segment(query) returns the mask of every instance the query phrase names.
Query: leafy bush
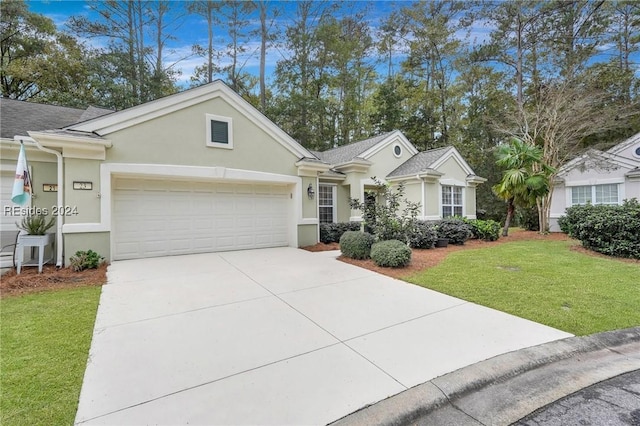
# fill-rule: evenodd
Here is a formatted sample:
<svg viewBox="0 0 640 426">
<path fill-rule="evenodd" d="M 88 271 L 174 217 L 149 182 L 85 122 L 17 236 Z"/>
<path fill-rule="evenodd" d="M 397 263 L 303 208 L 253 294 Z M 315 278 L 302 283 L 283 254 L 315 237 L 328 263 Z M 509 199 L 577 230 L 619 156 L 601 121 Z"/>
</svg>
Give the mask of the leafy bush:
<svg viewBox="0 0 640 426">
<path fill-rule="evenodd" d="M 422 249 L 428 249 L 433 248 L 438 238 L 438 235 L 436 227 L 433 223 L 425 221 L 417 221 L 414 226 L 413 232 L 409 236 L 409 243 L 410 247 Z"/>
<path fill-rule="evenodd" d="M 405 195 L 405 186 L 402 181 L 394 190 L 391 185 L 383 183 L 373 176 L 373 179 L 377 186 L 376 191 L 369 191 L 368 195 L 375 198 L 375 202 L 361 202 L 357 199 L 350 198 L 349 202 L 352 209 L 361 210 L 365 221 L 365 230 L 371 230 L 377 241 L 396 239 L 407 242 L 414 228 L 417 219 L 417 215 L 421 204 L 409 201 Z"/>
<path fill-rule="evenodd" d="M 462 220 L 468 225 L 472 234 L 471 238 L 480 239 L 486 241 L 494 241 L 500 238 L 501 225 L 498 222 L 491 220 L 469 219 L 463 218 Z"/>
<path fill-rule="evenodd" d="M 575 206 L 568 208 L 566 217 L 560 221 L 562 229 L 566 231 L 571 236 L 581 241 L 583 246 L 592 250 L 611 256 L 640 259 L 640 203 L 636 200 L 625 200 L 622 206 L 614 205 L 597 205 Z"/>
<path fill-rule="evenodd" d="M 320 241 L 327 244 L 340 241 L 340 237 L 347 231 L 359 231 L 361 227 L 361 222 L 340 222 L 338 223 L 328 223 L 320 225 Z"/>
<path fill-rule="evenodd" d="M 87 269 L 95 269 L 103 263 L 104 258 L 97 253 L 91 250 L 86 251 L 77 251 L 75 255 L 70 258 L 70 265 L 73 270 L 77 272 Z"/>
<path fill-rule="evenodd" d="M 346 231 L 341 237 L 339 242 L 341 251 L 344 256 L 355 259 L 365 259 L 369 258 L 372 244 L 374 243 L 374 237 L 369 233 L 357 231 Z"/>
<path fill-rule="evenodd" d="M 404 242 L 397 240 L 387 240 L 375 243 L 371 248 L 371 258 L 377 266 L 386 267 L 403 267 L 408 265 L 411 260 L 411 250 Z"/>
<path fill-rule="evenodd" d="M 447 218 L 439 222 L 437 226 L 439 238 L 447 238 L 451 244 L 462 245 L 472 236 L 471 227 L 458 218 Z"/>
<path fill-rule="evenodd" d="M 55 223 L 55 219 L 53 216 L 48 222 L 45 215 L 41 214 L 39 215 L 33 215 L 27 216 L 23 218 L 20 224 L 16 224 L 18 228 L 24 230 L 30 235 L 45 235 L 46 231 L 50 229 Z"/>
<path fill-rule="evenodd" d="M 558 224 L 562 232 L 567 233 L 571 238 L 576 238 L 575 235 L 574 230 L 579 223 L 586 217 L 587 217 L 594 208 L 594 207 L 591 203 L 583 205 L 576 205 L 566 209 L 565 216 L 561 216 L 558 220 Z"/>
</svg>

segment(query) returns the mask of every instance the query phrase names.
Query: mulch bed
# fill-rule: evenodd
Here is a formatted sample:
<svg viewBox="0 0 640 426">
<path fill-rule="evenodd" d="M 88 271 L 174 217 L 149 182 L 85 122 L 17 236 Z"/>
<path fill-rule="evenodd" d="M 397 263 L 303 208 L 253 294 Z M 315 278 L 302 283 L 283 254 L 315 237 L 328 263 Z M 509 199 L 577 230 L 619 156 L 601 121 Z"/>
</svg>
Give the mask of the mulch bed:
<svg viewBox="0 0 640 426">
<path fill-rule="evenodd" d="M 100 286 L 106 283 L 106 275 L 107 265 L 103 264 L 98 269 L 90 269 L 79 272 L 75 272 L 70 268 L 63 268 L 59 269 L 52 265 L 44 265 L 42 273 L 38 273 L 37 268 L 33 267 L 23 268 L 19 276 L 14 269 L 4 274 L 0 277 L 0 297 L 6 297 L 51 290 L 55 290 L 88 286 Z"/>
<path fill-rule="evenodd" d="M 359 260 L 338 256 L 339 260 L 395 278 L 404 278 L 422 270 L 435 266 L 447 257 L 450 252 L 488 247 L 509 242 L 525 240 L 567 241 L 571 239 L 564 233 L 557 233 L 541 234 L 535 231 L 515 230 L 510 230 L 508 237 L 502 237 L 496 241 L 490 242 L 478 240 L 469 240 L 463 245 L 449 245 L 445 248 L 423 249 L 413 249 L 411 262 L 406 268 L 385 268 L 376 266 L 371 259 Z M 569 249 L 594 256 L 612 259 L 611 257 L 583 248 L 578 241 L 575 240 Z M 319 243 L 313 246 L 303 248 L 313 252 L 327 250 L 339 250 L 339 243 L 327 244 Z M 632 263 L 640 263 L 640 260 L 614 258 L 623 262 Z"/>
</svg>

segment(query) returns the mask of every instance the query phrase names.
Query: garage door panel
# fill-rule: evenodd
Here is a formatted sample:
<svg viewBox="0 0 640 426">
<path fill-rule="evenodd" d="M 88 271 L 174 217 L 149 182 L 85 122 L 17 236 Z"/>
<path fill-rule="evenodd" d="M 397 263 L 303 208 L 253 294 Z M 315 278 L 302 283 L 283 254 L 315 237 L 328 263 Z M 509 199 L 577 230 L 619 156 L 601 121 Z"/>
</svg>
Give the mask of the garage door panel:
<svg viewBox="0 0 640 426">
<path fill-rule="evenodd" d="M 288 224 L 291 219 L 289 189 L 282 185 L 270 185 L 156 180 L 152 179 L 118 179 L 114 182 L 113 233 L 114 259 L 122 259 L 267 247 L 288 246 Z"/>
</svg>

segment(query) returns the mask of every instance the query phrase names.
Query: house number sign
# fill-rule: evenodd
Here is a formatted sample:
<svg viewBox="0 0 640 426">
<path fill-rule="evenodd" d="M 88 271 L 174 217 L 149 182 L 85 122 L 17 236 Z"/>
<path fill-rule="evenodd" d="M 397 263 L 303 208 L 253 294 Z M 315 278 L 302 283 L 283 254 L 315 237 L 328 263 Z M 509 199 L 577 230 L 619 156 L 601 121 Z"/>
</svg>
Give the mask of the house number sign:
<svg viewBox="0 0 640 426">
<path fill-rule="evenodd" d="M 43 184 L 43 192 L 57 192 L 58 190 L 58 185 L 56 184 Z"/>
<path fill-rule="evenodd" d="M 74 181 L 73 184 L 73 189 L 76 190 L 92 190 L 92 182 L 82 181 Z"/>
</svg>

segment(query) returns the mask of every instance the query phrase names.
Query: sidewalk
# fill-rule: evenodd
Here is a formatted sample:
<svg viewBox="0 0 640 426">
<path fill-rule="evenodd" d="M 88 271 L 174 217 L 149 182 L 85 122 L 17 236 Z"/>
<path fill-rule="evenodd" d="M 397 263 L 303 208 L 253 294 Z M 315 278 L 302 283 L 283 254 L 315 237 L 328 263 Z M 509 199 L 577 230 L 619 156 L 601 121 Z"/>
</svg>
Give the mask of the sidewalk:
<svg viewBox="0 0 640 426">
<path fill-rule="evenodd" d="M 335 422 L 331 425 L 408 424 L 453 425 L 508 425 L 518 421 L 540 408 L 599 382 L 640 369 L 640 327 L 607 332 L 584 337 L 573 337 L 501 355 L 463 368 L 432 380 L 358 411 Z"/>
</svg>

